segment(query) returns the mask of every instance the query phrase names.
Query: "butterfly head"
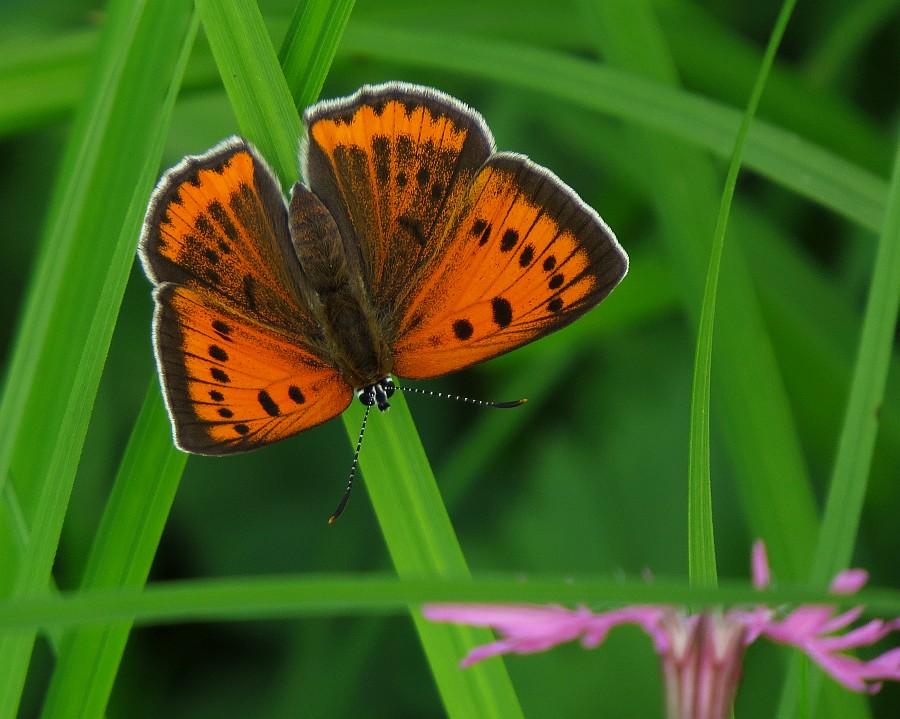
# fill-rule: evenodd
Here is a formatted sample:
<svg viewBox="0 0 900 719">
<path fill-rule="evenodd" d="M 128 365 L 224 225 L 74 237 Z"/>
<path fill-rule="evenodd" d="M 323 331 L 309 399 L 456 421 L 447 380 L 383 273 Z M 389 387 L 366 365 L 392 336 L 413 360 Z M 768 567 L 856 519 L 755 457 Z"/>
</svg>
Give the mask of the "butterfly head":
<svg viewBox="0 0 900 719">
<path fill-rule="evenodd" d="M 377 406 L 380 411 L 384 412 L 388 410 L 390 406 L 387 400 L 395 393 L 396 387 L 391 377 L 388 376 L 373 384 L 356 390 L 356 394 L 361 403 L 368 407 Z"/>
</svg>

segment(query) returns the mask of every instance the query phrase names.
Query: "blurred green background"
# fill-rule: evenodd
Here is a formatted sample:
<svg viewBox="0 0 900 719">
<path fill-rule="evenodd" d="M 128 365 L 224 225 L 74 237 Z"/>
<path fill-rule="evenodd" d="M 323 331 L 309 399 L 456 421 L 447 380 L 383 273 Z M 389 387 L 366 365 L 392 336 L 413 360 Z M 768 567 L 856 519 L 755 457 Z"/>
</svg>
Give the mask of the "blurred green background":
<svg viewBox="0 0 900 719">
<path fill-rule="evenodd" d="M 653 48 L 622 48 L 587 3 L 357 1 L 321 96 L 347 95 L 363 84 L 395 79 L 430 85 L 460 98 L 484 115 L 501 149 L 522 152 L 556 172 L 602 214 L 631 256 L 631 274 L 602 306 L 559 334 L 488 364 L 420 385 L 477 398 L 531 400 L 518 410 L 495 412 L 414 396 L 408 401 L 472 572 L 602 576 L 686 574 L 687 446 L 695 322 L 725 159 L 667 134 L 522 82 L 526 52 L 535 47 L 556 57 L 617 65 L 635 73 L 663 47 L 683 89 L 741 111 L 779 6 L 776 2 L 658 0 L 648 5 L 662 33 Z M 750 283 L 746 292 L 721 303 L 713 362 L 713 496 L 720 577 L 747 577 L 750 542 L 768 526 L 745 488 L 755 457 L 779 473 L 781 447 L 747 444 L 741 410 L 728 397 L 759 393 L 786 397 L 813 496 L 820 503 L 830 475 L 874 256 L 877 232 L 760 174 L 746 170 L 739 180 L 724 262 Z M 441 717 L 441 705 L 411 622 L 406 618 L 349 618 L 136 628 L 129 641 L 107 714 L 111 717 Z M 325 523 L 342 493 L 353 452 L 340 421 L 331 423 L 250 455 L 224 459 L 190 457 L 151 574 L 151 580 L 392 570 L 362 481 L 338 524 Z M 24 56 L 45 60 L 26 87 L 0 81 L 2 261 L 0 265 L 0 356 L 9 356 L 54 181 L 104 13 L 102 4 L 7 2 L 0 11 L 0 72 L 14 79 Z M 895 1 L 798 3 L 758 115 L 886 182 L 896 142 L 900 56 L 900 8 Z M 135 262 L 121 308 L 72 494 L 53 576 L 61 589 L 77 589 L 116 468 L 148 386 L 156 380 L 149 330 L 152 307 L 149 284 Z M 539 656 L 510 658 L 506 663 L 527 716 L 662 717 L 657 664 L 649 642 L 636 631 L 620 630 L 597 652 L 570 645 Z M 891 372 L 855 561 L 868 568 L 877 587 L 900 586 L 897 468 L 900 451 L 900 376 Z M 201 28 L 166 141 L 162 169 L 238 131 Z M 776 703 L 787 654 L 769 647 L 750 649 L 737 717 L 771 716 Z M 48 646 L 39 640 L 20 716 L 37 716 L 53 659 Z M 761 329 L 754 352 L 770 358 L 777 373 L 757 375 L 758 365 L 719 345 L 741 349 L 744 322 Z M 277 49 L 289 25 L 292 2 L 259 3 Z M 458 51 L 416 60 L 396 38 L 437 39 Z M 869 701 L 873 717 L 900 714 L 900 689 L 889 686 Z M 509 67 L 486 67 L 470 48 L 508 50 Z M 659 172 L 680 153 L 694 157 L 682 175 Z"/>
</svg>

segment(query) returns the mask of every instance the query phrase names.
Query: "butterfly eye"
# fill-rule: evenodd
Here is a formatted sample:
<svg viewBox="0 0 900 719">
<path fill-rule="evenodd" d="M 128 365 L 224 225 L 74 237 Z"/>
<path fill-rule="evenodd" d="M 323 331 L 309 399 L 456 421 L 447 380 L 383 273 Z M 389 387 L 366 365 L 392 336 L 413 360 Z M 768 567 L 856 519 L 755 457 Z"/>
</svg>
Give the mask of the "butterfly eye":
<svg viewBox="0 0 900 719">
<path fill-rule="evenodd" d="M 387 400 L 395 393 L 396 387 L 391 377 L 387 377 L 372 385 L 356 390 L 357 397 L 363 405 L 368 407 L 377 406 L 380 411 L 384 412 L 388 410 L 390 406 Z"/>
</svg>

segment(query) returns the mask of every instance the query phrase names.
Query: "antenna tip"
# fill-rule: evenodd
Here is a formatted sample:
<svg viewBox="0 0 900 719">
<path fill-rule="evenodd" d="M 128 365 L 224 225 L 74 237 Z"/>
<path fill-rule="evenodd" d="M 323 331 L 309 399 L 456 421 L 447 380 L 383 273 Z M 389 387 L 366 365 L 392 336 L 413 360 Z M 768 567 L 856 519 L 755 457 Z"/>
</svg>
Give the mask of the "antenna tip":
<svg viewBox="0 0 900 719">
<path fill-rule="evenodd" d="M 526 403 L 528 399 L 519 399 L 521 400 L 502 402 L 498 402 L 492 403 L 492 406 L 499 408 L 512 408 L 520 406 Z"/>
</svg>

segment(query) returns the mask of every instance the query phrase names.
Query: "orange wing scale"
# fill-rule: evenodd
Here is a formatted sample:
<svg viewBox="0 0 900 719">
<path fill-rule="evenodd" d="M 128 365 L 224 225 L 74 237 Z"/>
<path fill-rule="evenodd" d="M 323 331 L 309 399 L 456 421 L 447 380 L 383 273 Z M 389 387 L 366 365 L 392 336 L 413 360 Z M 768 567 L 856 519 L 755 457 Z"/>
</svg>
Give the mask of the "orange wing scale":
<svg viewBox="0 0 900 719">
<path fill-rule="evenodd" d="M 326 421 L 341 413 L 352 400 L 352 390 L 334 369 L 298 346 L 296 341 L 227 308 L 203 293 L 165 283 L 155 293 L 157 304 L 156 321 L 158 362 L 166 380 L 164 385 L 167 404 L 174 421 L 176 443 L 185 451 L 214 455 L 247 451 L 289 436 Z"/>
</svg>

